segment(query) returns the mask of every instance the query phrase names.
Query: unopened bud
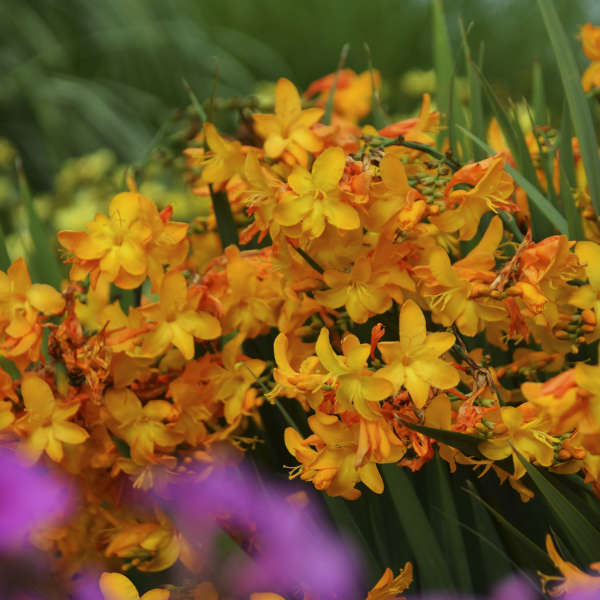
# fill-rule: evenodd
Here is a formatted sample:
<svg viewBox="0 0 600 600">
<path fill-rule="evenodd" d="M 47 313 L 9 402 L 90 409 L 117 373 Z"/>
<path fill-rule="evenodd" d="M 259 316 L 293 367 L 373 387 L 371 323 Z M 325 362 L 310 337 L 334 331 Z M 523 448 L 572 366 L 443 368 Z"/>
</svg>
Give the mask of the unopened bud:
<svg viewBox="0 0 600 600">
<path fill-rule="evenodd" d="M 597 322 L 596 316 L 594 312 L 592 310 L 588 309 L 584 309 L 581 314 L 581 317 L 582 321 L 588 325 L 592 325 L 595 326 Z"/>
<path fill-rule="evenodd" d="M 582 448 L 579 448 L 572 451 L 572 453 L 573 457 L 579 460 L 581 460 L 585 458 L 586 454 L 586 450 Z"/>
<path fill-rule="evenodd" d="M 567 450 L 566 449 L 562 449 L 558 452 L 557 456 L 559 460 L 564 461 L 568 460 L 572 457 L 571 453 Z"/>
</svg>

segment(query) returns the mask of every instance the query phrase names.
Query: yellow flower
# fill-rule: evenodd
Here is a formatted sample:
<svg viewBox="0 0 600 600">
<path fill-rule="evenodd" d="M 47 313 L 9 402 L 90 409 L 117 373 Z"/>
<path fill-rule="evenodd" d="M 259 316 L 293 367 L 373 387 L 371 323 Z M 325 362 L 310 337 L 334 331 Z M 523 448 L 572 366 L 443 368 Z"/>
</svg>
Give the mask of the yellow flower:
<svg viewBox="0 0 600 600">
<path fill-rule="evenodd" d="M 21 390 L 25 407 L 25 413 L 15 424 L 16 430 L 28 436 L 24 444 L 24 449 L 33 462 L 37 461 L 44 451 L 54 462 L 60 462 L 63 458 L 63 443 L 72 444 L 82 444 L 89 436 L 88 432 L 78 425 L 69 420 L 76 415 L 80 407 L 79 403 L 66 404 L 57 402 L 49 385 L 39 377 L 28 373 L 22 379 Z"/>
<path fill-rule="evenodd" d="M 378 347 L 387 366 L 378 371 L 378 375 L 390 381 L 393 385 L 394 393 L 398 392 L 403 385 L 409 393 L 417 408 L 423 408 L 427 402 L 431 386 L 440 389 L 447 389 L 455 387 L 459 381 L 458 371 L 439 357 L 454 344 L 455 338 L 453 334 L 441 332 L 427 334 L 425 318 L 421 310 L 413 300 L 407 300 L 401 307 L 399 319 L 399 342 L 379 342 Z"/>
<path fill-rule="evenodd" d="M 357 323 L 365 323 L 369 317 L 386 312 L 392 304 L 392 299 L 385 289 L 388 274 L 380 272 L 373 272 L 371 261 L 366 257 L 359 257 L 349 273 L 333 270 L 326 270 L 323 276 L 325 283 L 332 289 L 315 292 L 315 299 L 323 305 L 333 309 L 344 306 L 353 321 Z"/>
<path fill-rule="evenodd" d="M 219 186 L 227 181 L 236 174 L 240 174 L 243 170 L 245 157 L 242 151 L 242 144 L 238 141 L 229 141 L 220 136 L 215 127 L 212 123 L 205 123 L 204 128 L 204 133 L 210 152 L 204 155 L 203 161 L 202 180 L 206 183 L 213 184 Z M 203 150 L 189 148 L 185 153 L 194 157 L 197 153 L 203 154 Z"/>
<path fill-rule="evenodd" d="M 111 573 L 103 572 L 100 578 L 99 584 L 104 600 L 168 600 L 170 597 L 170 591 L 156 588 L 145 593 L 141 597 L 132 582 L 123 574 L 114 572 Z"/>
<path fill-rule="evenodd" d="M 573 564 L 563 559 L 559 554 L 550 535 L 546 535 L 546 549 L 548 554 L 558 570 L 562 573 L 562 577 L 544 575 L 540 574 L 543 589 L 550 597 L 557 598 L 562 598 L 567 594 L 574 592 L 584 592 L 583 596 L 592 598 L 584 593 L 595 590 L 600 591 L 600 562 L 592 563 L 590 569 L 596 571 L 599 575 L 593 575 L 583 572 Z"/>
<path fill-rule="evenodd" d="M 552 465 L 554 458 L 554 450 L 550 436 L 543 431 L 543 424 L 539 417 L 525 424 L 523 413 L 517 408 L 510 406 L 500 408 L 502 423 L 496 426 L 496 432 L 499 436 L 480 443 L 478 447 L 480 451 L 485 457 L 495 461 L 502 460 L 512 455 L 514 468 L 514 476 L 517 480 L 525 474 L 526 470 L 515 451 L 521 454 L 529 461 L 534 460 L 539 464 L 546 467 Z"/>
<path fill-rule="evenodd" d="M 342 342 L 343 358 L 334 353 L 329 340 L 329 333 L 326 328 L 322 328 L 316 344 L 316 353 L 322 365 L 331 375 L 338 384 L 336 392 L 336 402 L 341 410 L 355 410 L 366 419 L 376 419 L 379 415 L 378 407 L 380 402 L 391 395 L 393 391 L 393 387 L 379 371 L 375 374 L 366 368 L 367 360 L 371 352 L 370 344 L 361 344 L 356 336 L 349 334 L 345 336 Z"/>
<path fill-rule="evenodd" d="M 265 140 L 264 149 L 267 156 L 273 159 L 281 158 L 291 165 L 298 163 L 304 166 L 308 165 L 308 152 L 315 153 L 322 149 L 322 141 L 311 131 L 310 127 L 319 121 L 324 111 L 319 108 L 313 108 L 302 110 L 300 97 L 296 88 L 289 80 L 282 78 L 276 83 L 275 94 L 275 115 L 259 114 L 253 115 L 255 132 Z"/>
<path fill-rule="evenodd" d="M 6 273 L 0 271 L 0 332 L 3 336 L 0 352 L 15 362 L 19 368 L 25 368 L 29 363 L 39 359 L 39 355 L 42 336 L 42 328 L 40 322 L 40 313 L 47 315 L 57 314 L 63 311 L 65 306 L 65 301 L 61 294 L 49 285 L 43 284 L 32 284 L 26 263 L 22 258 L 18 258 L 8 269 Z"/>
<path fill-rule="evenodd" d="M 409 561 L 395 578 L 391 569 L 387 568 L 380 579 L 372 589 L 368 593 L 366 600 L 399 600 L 399 594 L 408 588 L 413 581 L 412 568 L 412 564 Z"/>
<path fill-rule="evenodd" d="M 460 230 L 460 240 L 469 240 L 474 237 L 482 215 L 490 210 L 495 212 L 499 209 L 510 208 L 512 203 L 511 199 L 514 188 L 513 179 L 503 170 L 506 160 L 504 156 L 500 155 L 465 167 L 455 174 L 448 187 L 465 182 L 475 186 L 468 190 L 451 190 L 447 201 L 460 204 L 456 210 L 448 210 L 436 217 L 429 219 L 444 232 L 452 232 Z M 486 170 L 481 174 L 482 169 Z"/>
<path fill-rule="evenodd" d="M 154 457 L 155 446 L 166 448 L 172 448 L 183 440 L 183 436 L 176 432 L 165 423 L 173 420 L 177 417 L 177 410 L 172 404 L 163 400 L 151 400 L 143 406 L 136 394 L 127 388 L 122 389 L 109 389 L 104 396 L 104 404 L 109 414 L 116 422 L 108 424 L 119 437 L 126 441 L 130 445 L 132 459 L 139 464 L 153 461 Z"/>
<path fill-rule="evenodd" d="M 338 147 L 327 148 L 315 161 L 311 172 L 301 166 L 296 166 L 288 178 L 288 183 L 295 194 L 287 194 L 276 207 L 274 213 L 275 221 L 286 228 L 298 225 L 301 232 L 310 234 L 311 238 L 317 238 L 323 233 L 326 221 L 340 229 L 351 230 L 360 227 L 360 218 L 355 208 L 342 201 L 338 184 L 344 172 L 345 160 L 344 151 Z"/>
<path fill-rule="evenodd" d="M 221 325 L 215 317 L 204 311 L 196 310 L 197 303 L 199 299 L 193 288 L 189 290 L 185 279 L 182 273 L 178 271 L 173 271 L 165 274 L 160 290 L 160 298 L 159 302 L 144 306 L 139 310 L 143 315 L 157 323 L 156 328 L 145 337 L 142 345 L 141 354 L 148 356 L 157 356 L 165 352 L 171 343 L 178 348 L 187 361 L 194 357 L 194 338 L 206 340 L 216 338 L 221 335 Z"/>
</svg>

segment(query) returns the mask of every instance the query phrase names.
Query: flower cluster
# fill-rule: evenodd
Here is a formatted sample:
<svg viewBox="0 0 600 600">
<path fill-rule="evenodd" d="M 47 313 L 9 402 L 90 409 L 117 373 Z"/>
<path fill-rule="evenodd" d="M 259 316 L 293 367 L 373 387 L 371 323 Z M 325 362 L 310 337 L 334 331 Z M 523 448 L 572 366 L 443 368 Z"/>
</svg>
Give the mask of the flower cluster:
<svg viewBox="0 0 600 600">
<path fill-rule="evenodd" d="M 187 525 L 180 525 L 163 503 L 173 484 L 186 478 L 205 483 L 222 462 L 234 470 L 245 452 L 259 443 L 268 403 L 281 408 L 290 425 L 280 437 L 296 463 L 289 472 L 334 498 L 357 499 L 363 486 L 380 495 L 385 487 L 378 465 L 391 464 L 417 471 L 438 453 L 454 472 L 457 464 L 494 472 L 528 500 L 534 493 L 523 479 L 530 464 L 558 473 L 579 473 L 600 494 L 600 366 L 585 363 L 591 345 L 600 338 L 600 239 L 591 228 L 588 240 L 574 243 L 563 234 L 532 240 L 526 195 L 505 169 L 514 157 L 495 139 L 496 155 L 463 165 L 451 153 L 435 150 L 441 118 L 425 94 L 418 116 L 379 129 L 358 123 L 368 112 L 377 74 L 345 70 L 312 83 L 304 98 L 287 78 L 276 83 L 273 113 L 253 113 L 250 134 L 234 140 L 207 121 L 186 152 L 188 176 L 196 195 L 212 198 L 214 214 L 190 224 L 174 221 L 170 207 L 160 210 L 132 184 L 82 230 L 58 233 L 71 274 L 61 291 L 32 282 L 22 258 L 0 274 L 0 355 L 19 371 L 16 379 L 1 370 L 0 436 L 34 463 L 43 461 L 68 474 L 77 482 L 83 498 L 68 521 L 36 532 L 35 544 L 56 555 L 65 573 L 75 575 L 91 560 L 115 568 L 157 572 L 181 563 L 190 573 L 201 574 L 207 560 Z M 317 589 L 308 571 L 319 571 L 317 562 L 295 555 L 272 536 L 262 537 L 258 511 L 240 520 L 237 503 L 221 505 L 217 521 L 242 548 L 256 542 L 260 561 L 275 562 L 293 554 L 301 581 L 296 582 L 307 598 L 346 597 L 339 582 L 334 593 Z M 395 600 L 411 582 L 411 566 L 396 576 L 388 569 L 367 596 L 368 600 Z M 104 573 L 99 584 L 107 600 L 140 597 L 132 583 L 121 573 Z M 213 583 L 206 581 L 178 595 L 159 588 L 141 598 L 218 598 Z M 584 28 L 585 53 L 594 58 L 594 33 Z M 252 600 L 274 600 L 282 597 L 271 591 L 251 594 Z M 305 420 L 294 424 L 283 403 Z M 240 241 L 222 248 L 217 236 Z M 299 522 L 290 521 L 291 532 L 299 535 Z M 451 438 L 471 443 L 470 452 Z M 267 584 L 258 577 L 252 590 Z"/>
</svg>

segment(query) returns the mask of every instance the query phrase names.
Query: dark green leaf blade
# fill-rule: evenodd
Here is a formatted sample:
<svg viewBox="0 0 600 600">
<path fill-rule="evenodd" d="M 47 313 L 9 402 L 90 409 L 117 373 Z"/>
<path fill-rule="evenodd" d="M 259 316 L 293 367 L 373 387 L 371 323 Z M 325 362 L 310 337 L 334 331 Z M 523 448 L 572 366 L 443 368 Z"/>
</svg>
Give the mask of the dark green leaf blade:
<svg viewBox="0 0 600 600">
<path fill-rule="evenodd" d="M 424 589 L 431 590 L 438 589 L 451 590 L 455 587 L 448 567 L 437 539 L 421 503 L 410 480 L 402 468 L 394 464 L 386 464 L 381 467 L 386 485 L 387 492 L 391 495 L 397 516 L 406 534 L 406 542 L 410 545 L 415 557 L 416 573 Z"/>
<path fill-rule="evenodd" d="M 549 36 L 559 70 L 575 133 L 578 139 L 582 158 L 586 174 L 591 199 L 596 215 L 600 215 L 600 159 L 598 155 L 598 142 L 590 109 L 581 84 L 579 71 L 576 62 L 570 43 L 560 21 L 552 0 L 538 0 L 538 6 Z"/>
</svg>

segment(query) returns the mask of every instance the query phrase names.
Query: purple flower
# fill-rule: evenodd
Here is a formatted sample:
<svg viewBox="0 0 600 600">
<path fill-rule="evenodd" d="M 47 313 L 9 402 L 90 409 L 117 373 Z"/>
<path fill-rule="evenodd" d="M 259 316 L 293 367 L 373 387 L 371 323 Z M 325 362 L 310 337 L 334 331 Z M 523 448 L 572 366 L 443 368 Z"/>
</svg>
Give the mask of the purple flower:
<svg viewBox="0 0 600 600">
<path fill-rule="evenodd" d="M 63 485 L 39 467 L 25 467 L 13 454 L 6 451 L 0 451 L 0 551 L 12 550 L 24 542 L 29 531 L 35 526 L 49 521 L 67 507 L 67 495 Z"/>
<path fill-rule="evenodd" d="M 494 588 L 488 600 L 536 600 L 542 597 L 538 589 L 534 586 L 532 582 L 522 577 L 513 576 L 504 580 Z M 437 593 L 418 596 L 418 600 L 478 600 L 472 596 L 452 594 Z M 413 600 L 417 600 L 417 597 L 412 596 Z M 482 597 L 477 597 L 481 600 L 486 600 Z"/>
<path fill-rule="evenodd" d="M 272 483 L 263 486 L 246 470 L 219 467 L 207 479 L 176 484 L 172 489 L 168 510 L 172 513 L 179 528 L 189 541 L 214 539 L 223 528 L 241 541 L 246 554 L 242 560 L 239 552 L 218 566 L 223 580 L 232 582 L 235 593 L 247 593 L 251 591 L 275 591 L 295 597 L 301 589 L 309 596 L 325 600 L 331 598 L 351 600 L 360 594 L 361 582 L 357 556 L 345 540 L 334 534 L 313 506 L 301 508 L 290 503 L 287 498 L 295 489 Z"/>
</svg>

